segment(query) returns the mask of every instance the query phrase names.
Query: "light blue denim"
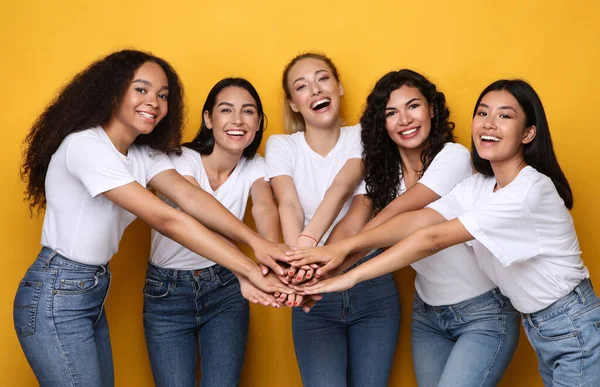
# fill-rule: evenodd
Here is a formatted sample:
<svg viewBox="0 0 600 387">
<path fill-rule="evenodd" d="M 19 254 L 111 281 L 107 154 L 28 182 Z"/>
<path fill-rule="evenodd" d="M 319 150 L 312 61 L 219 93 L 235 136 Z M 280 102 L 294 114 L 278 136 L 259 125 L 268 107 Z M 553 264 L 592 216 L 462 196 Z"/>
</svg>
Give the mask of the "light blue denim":
<svg viewBox="0 0 600 387">
<path fill-rule="evenodd" d="M 513 356 L 517 346 L 520 332 L 519 315 L 510 302 L 497 288 L 478 296 L 453 305 L 431 306 L 423 302 L 416 292 L 413 303 L 412 324 L 412 350 L 414 367 L 419 387 L 471 387 L 496 386 L 504 373 Z"/>
<path fill-rule="evenodd" d="M 64 387 L 68 386 L 95 387 L 109 387 L 114 385 L 114 374 L 109 332 L 104 306 L 110 283 L 111 275 L 107 265 L 93 266 L 78 263 L 70 260 L 51 249 L 44 247 L 19 284 L 14 303 L 13 316 L 17 336 L 28 361 L 42 387 Z"/>
<path fill-rule="evenodd" d="M 305 313 L 299 308 L 294 308 L 292 315 L 292 329 L 295 349 L 304 387 L 387 387 L 399 334 L 400 318 L 400 308 L 399 297 L 393 275 L 391 273 L 358 284 L 353 288 L 343 292 L 326 294 L 309 313 Z M 379 254 L 382 250 L 378 251 L 362 259 L 359 264 Z"/>
<path fill-rule="evenodd" d="M 600 387 L 600 298 L 595 294 L 590 280 L 586 278 L 572 292 L 543 310 L 529 314 L 523 314 L 523 324 L 526 334 L 538 357 L 538 367 L 545 386 L 562 387 Z"/>
<path fill-rule="evenodd" d="M 161 268 L 149 263 L 147 270 L 144 292 L 144 329 L 151 367 L 156 386 L 161 387 L 196 387 L 196 377 L 198 353 L 198 345 L 200 350 L 201 385 L 209 387 L 230 387 L 238 385 L 242 368 L 248 335 L 249 319 L 249 303 L 241 295 L 239 282 L 231 271 L 219 265 L 199 270 L 181 270 Z"/>
</svg>

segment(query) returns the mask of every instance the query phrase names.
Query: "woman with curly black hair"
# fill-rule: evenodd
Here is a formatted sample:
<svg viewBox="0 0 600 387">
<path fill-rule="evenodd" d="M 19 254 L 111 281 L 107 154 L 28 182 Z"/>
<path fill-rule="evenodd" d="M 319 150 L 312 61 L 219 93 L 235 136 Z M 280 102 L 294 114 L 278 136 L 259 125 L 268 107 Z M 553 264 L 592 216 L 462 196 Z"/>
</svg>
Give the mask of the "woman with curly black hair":
<svg viewBox="0 0 600 387">
<path fill-rule="evenodd" d="M 500 293 L 496 286 L 479 268 L 473 250 L 465 244 L 459 244 L 412 265 L 417 273 L 415 284 L 416 289 L 412 317 L 412 349 L 415 372 L 419 386 L 496 386 L 513 356 L 519 337 L 518 314 L 507 298 Z M 454 125 L 449 119 L 449 110 L 443 93 L 423 75 L 408 69 L 388 73 L 378 81 L 367 100 L 367 105 L 361 119 L 366 189 L 377 215 L 365 226 L 363 231 L 374 227 L 399 214 L 423 208 L 447 193 L 458 183 L 472 174 L 469 151 L 463 146 L 455 143 L 453 133 Z M 340 265 L 343 257 L 328 262 L 323 272 Z M 341 268 L 349 266 L 358 256 L 347 257 Z M 380 246 L 389 246 L 381 235 Z M 313 260 L 299 260 L 303 265 Z"/>
<path fill-rule="evenodd" d="M 27 183 L 27 193 L 31 211 L 46 208 L 42 233 L 42 250 L 21 281 L 14 302 L 14 322 L 20 343 L 41 386 L 113 386 L 114 378 L 110 340 L 104 305 L 111 277 L 108 262 L 116 252 L 124 230 L 137 216 L 170 238 L 245 277 L 258 288 L 268 293 L 289 291 L 277 278 L 264 276 L 257 264 L 214 234 L 209 228 L 230 238 L 251 245 L 260 261 L 276 270 L 282 270 L 273 260 L 283 254 L 283 247 L 263 239 L 244 225 L 210 195 L 197 188 L 176 172 L 165 152 L 174 149 L 180 142 L 183 117 L 183 90 L 177 75 L 166 61 L 144 52 L 125 50 L 111 54 L 96 62 L 74 77 L 36 121 L 27 137 L 22 174 Z M 184 210 L 179 211 L 166 204 L 147 190 L 146 185 L 155 188 Z"/>
</svg>

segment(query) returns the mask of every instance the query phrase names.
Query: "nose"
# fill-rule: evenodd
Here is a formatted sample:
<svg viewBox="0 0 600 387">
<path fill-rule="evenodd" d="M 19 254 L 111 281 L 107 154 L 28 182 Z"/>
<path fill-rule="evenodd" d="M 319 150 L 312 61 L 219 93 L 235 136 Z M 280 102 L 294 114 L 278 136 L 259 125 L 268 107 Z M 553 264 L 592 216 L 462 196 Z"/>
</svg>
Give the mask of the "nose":
<svg viewBox="0 0 600 387">
<path fill-rule="evenodd" d="M 153 108 L 157 108 L 158 106 L 158 102 L 157 97 L 149 93 L 147 95 L 146 105 L 151 107 Z"/>
<path fill-rule="evenodd" d="M 238 111 L 234 113 L 233 118 L 233 123 L 238 124 L 238 125 L 242 123 L 242 113 L 239 111 Z"/>
<path fill-rule="evenodd" d="M 492 115 L 489 115 L 485 117 L 485 120 L 483 126 L 486 129 L 491 129 L 495 127 L 494 123 L 494 119 Z"/>
<path fill-rule="evenodd" d="M 398 114 L 399 119 L 398 123 L 403 126 L 405 126 L 411 123 L 412 122 L 412 118 L 411 115 L 406 112 L 402 111 L 399 111 Z"/>
<path fill-rule="evenodd" d="M 311 95 L 318 95 L 320 92 L 321 94 L 321 89 L 318 83 L 316 82 L 314 82 L 310 84 Z"/>
</svg>

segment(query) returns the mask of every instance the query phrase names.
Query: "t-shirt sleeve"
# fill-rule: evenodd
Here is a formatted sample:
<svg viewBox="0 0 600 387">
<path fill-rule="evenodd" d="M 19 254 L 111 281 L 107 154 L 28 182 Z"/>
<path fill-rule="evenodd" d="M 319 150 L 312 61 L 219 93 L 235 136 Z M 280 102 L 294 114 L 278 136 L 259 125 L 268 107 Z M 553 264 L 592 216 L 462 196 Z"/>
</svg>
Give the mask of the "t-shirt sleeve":
<svg viewBox="0 0 600 387">
<path fill-rule="evenodd" d="M 274 177 L 284 175 L 293 176 L 294 168 L 294 160 L 295 154 L 292 150 L 290 142 L 292 140 L 283 135 L 274 135 L 269 137 L 266 145 L 265 158 L 266 179 L 269 180 Z"/>
<path fill-rule="evenodd" d="M 444 147 L 435 157 L 423 175 L 419 182 L 435 192 L 438 196 L 443 196 L 450 192 L 454 186 L 472 174 L 472 166 L 469 151 L 463 146 L 459 144 L 448 143 Z"/>
<path fill-rule="evenodd" d="M 195 151 L 194 151 L 184 147 L 181 148 L 182 152 L 181 155 L 173 154 L 169 156 L 170 160 L 173 164 L 177 172 L 183 176 L 190 176 L 195 178 L 196 174 L 196 167 L 194 164 L 193 159 Z"/>
<path fill-rule="evenodd" d="M 251 186 L 257 179 L 265 179 L 265 162 L 262 156 L 257 154 L 250 160 L 252 163 L 252 167 L 250 173 L 249 180 Z"/>
<path fill-rule="evenodd" d="M 150 160 L 146 172 L 147 183 L 154 178 L 158 174 L 166 170 L 175 169 L 174 165 L 167 154 L 163 152 L 151 149 L 150 147 L 145 147 L 144 151 Z"/>
<path fill-rule="evenodd" d="M 516 262 L 523 261 L 541 254 L 541 244 L 538 237 L 538 232 L 533 218 L 521 199 L 509 192 L 498 191 L 486 203 L 458 216 L 458 218 L 464 226 L 475 239 L 486 247 L 500 261 L 503 266 L 508 266 Z"/>
<path fill-rule="evenodd" d="M 344 128 L 348 131 L 347 142 L 347 148 L 348 152 L 347 155 L 347 159 L 362 158 L 363 147 L 361 140 L 361 128 L 360 123 L 356 125 L 351 127 Z"/>
<path fill-rule="evenodd" d="M 82 183 L 91 196 L 95 197 L 100 194 L 109 190 L 126 185 L 136 180 L 133 175 L 129 172 L 114 150 L 99 140 L 95 138 L 87 136 L 80 136 L 73 139 L 68 145 L 66 153 L 66 165 L 69 173 L 82 182 Z"/>
<path fill-rule="evenodd" d="M 362 195 L 366 194 L 367 193 L 366 188 L 366 184 L 365 180 L 362 180 L 356 188 L 353 193 L 353 196 Z"/>
</svg>

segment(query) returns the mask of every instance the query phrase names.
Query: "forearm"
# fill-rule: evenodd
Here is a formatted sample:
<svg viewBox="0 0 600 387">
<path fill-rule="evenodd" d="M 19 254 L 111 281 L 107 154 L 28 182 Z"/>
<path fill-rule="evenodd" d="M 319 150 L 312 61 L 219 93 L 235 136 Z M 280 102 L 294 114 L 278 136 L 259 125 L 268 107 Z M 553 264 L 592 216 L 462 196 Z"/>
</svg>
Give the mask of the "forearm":
<svg viewBox="0 0 600 387">
<path fill-rule="evenodd" d="M 319 241 L 323 237 L 338 215 L 345 203 L 352 193 L 353 189 L 351 190 L 341 186 L 332 186 L 327 191 L 324 198 L 318 207 L 309 223 L 302 231 L 303 234 L 309 235 Z"/>
<path fill-rule="evenodd" d="M 253 217 L 258 233 L 264 238 L 273 242 L 279 242 L 280 234 L 280 226 L 279 213 L 276 206 L 257 205 L 253 205 L 252 212 Z"/>
<path fill-rule="evenodd" d="M 299 234 L 302 233 L 304 222 L 304 214 L 302 209 L 287 205 L 279 205 L 279 214 L 281 222 L 281 226 L 284 243 L 290 246 L 294 246 Z"/>
</svg>

